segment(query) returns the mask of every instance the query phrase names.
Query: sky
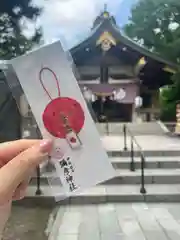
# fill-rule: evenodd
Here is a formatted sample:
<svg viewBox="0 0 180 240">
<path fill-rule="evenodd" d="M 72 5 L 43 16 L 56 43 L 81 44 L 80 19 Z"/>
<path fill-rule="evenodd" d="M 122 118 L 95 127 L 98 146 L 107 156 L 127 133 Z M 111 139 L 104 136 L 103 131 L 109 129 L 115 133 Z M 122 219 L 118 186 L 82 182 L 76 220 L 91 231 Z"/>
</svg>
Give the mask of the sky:
<svg viewBox="0 0 180 240">
<path fill-rule="evenodd" d="M 107 3 L 107 8 L 110 13 L 115 16 L 118 25 L 121 26 L 125 24 L 128 20 L 130 13 L 131 5 L 137 0 L 76 0 L 34 0 L 37 6 L 43 7 L 43 13 L 37 21 L 35 26 L 42 26 L 43 30 L 44 39 L 44 43 L 50 43 L 59 39 L 63 42 L 65 48 L 69 48 L 77 44 L 87 36 L 90 31 L 93 22 L 96 17 L 104 8 L 104 4 Z M 34 28 L 34 23 L 28 23 L 27 27 L 24 31 L 26 35 L 30 35 Z"/>
</svg>

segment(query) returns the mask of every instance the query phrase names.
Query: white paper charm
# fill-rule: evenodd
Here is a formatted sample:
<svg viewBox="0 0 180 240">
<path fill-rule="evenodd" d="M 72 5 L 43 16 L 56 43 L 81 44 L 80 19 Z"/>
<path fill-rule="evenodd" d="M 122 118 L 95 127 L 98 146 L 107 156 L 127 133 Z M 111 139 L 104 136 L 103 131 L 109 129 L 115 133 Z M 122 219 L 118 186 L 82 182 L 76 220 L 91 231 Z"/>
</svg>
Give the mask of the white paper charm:
<svg viewBox="0 0 180 240">
<path fill-rule="evenodd" d="M 73 191 L 78 192 L 104 181 L 115 176 L 115 171 L 112 166 L 105 151 L 102 146 L 98 132 L 90 115 L 83 97 L 70 65 L 62 48 L 60 42 L 57 42 L 39 49 L 24 56 L 12 60 L 12 65 L 20 82 L 39 127 L 44 137 L 50 137 L 55 139 L 55 145 L 51 156 L 57 171 L 56 175 L 60 177 L 63 186 L 58 194 L 69 196 Z"/>
</svg>

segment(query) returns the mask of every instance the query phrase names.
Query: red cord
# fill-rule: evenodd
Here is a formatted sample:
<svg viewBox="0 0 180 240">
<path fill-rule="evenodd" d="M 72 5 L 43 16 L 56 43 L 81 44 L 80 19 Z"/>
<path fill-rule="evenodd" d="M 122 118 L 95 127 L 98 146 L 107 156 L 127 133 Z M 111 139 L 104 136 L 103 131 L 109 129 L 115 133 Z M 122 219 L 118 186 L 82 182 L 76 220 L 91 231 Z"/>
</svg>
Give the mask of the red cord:
<svg viewBox="0 0 180 240">
<path fill-rule="evenodd" d="M 53 71 L 52 69 L 51 71 L 51 69 L 47 67 L 44 67 L 40 70 L 39 75 L 39 79 L 42 86 L 44 90 L 50 99 L 53 100 L 45 86 L 42 79 L 42 75 L 43 71 L 47 70 L 47 71 L 51 72 L 56 82 L 57 87 L 58 91 L 58 95 L 60 98 L 60 88 L 57 76 Z"/>
</svg>

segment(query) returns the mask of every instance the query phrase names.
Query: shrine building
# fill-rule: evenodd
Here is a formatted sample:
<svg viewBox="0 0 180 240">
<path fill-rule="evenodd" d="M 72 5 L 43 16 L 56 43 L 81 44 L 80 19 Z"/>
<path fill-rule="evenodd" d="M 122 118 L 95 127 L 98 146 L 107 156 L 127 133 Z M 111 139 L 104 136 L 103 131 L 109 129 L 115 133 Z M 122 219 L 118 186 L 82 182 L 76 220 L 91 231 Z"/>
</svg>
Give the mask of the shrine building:
<svg viewBox="0 0 180 240">
<path fill-rule="evenodd" d="M 74 70 L 80 87 L 84 91 L 88 91 L 91 95 L 90 99 L 91 106 L 95 113 L 98 120 L 100 121 L 105 117 L 111 122 L 115 122 L 119 121 L 126 122 L 136 121 L 137 111 L 135 102 L 136 103 L 137 97 L 141 96 L 142 102 L 142 106 L 138 110 L 138 116 L 140 116 L 142 121 L 151 121 L 157 119 L 160 111 L 159 106 L 159 88 L 171 83 L 171 76 L 177 70 L 177 65 L 164 59 L 158 55 L 156 55 L 145 48 L 139 45 L 123 34 L 118 26 L 114 17 L 105 9 L 95 20 L 89 35 L 86 39 L 70 50 L 71 55 L 75 66 Z"/>
</svg>

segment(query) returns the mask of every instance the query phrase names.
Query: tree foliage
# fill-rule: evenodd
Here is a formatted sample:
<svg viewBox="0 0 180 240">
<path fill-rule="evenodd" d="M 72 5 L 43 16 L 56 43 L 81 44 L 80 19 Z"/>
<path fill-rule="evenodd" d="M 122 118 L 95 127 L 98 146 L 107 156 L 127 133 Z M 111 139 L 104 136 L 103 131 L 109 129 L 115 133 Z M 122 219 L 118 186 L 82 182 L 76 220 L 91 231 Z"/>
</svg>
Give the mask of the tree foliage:
<svg viewBox="0 0 180 240">
<path fill-rule="evenodd" d="M 126 25 L 124 29 L 126 34 L 135 41 L 142 44 L 150 50 L 175 63 L 180 64 L 180 1 L 174 0 L 140 0 L 137 4 L 133 6 L 132 10 L 132 14 L 127 25 Z M 180 69 L 172 78 L 172 85 L 168 86 L 161 90 L 160 97 L 160 101 L 162 112 L 162 119 L 167 120 L 174 119 L 175 117 L 176 101 L 180 99 Z"/>
<path fill-rule="evenodd" d="M 32 4 L 31 0 L 6 0 L 1 3 L 0 14 L 0 59 L 9 59 L 15 56 L 20 55 L 31 49 L 34 44 L 38 43 L 41 37 L 41 28 L 36 28 L 33 34 L 29 37 L 25 36 L 24 31 L 26 27 L 22 23 L 24 20 L 35 21 L 40 14 L 41 13 L 41 9 L 37 7 Z"/>
<path fill-rule="evenodd" d="M 180 62 L 180 5 L 180 1 L 174 0 L 140 0 L 132 9 L 132 14 L 129 20 L 129 23 L 125 26 L 124 30 L 127 35 L 136 41 L 143 43 L 144 46 L 148 48 L 152 51 L 159 53 L 170 60 L 176 62 Z"/>
</svg>

